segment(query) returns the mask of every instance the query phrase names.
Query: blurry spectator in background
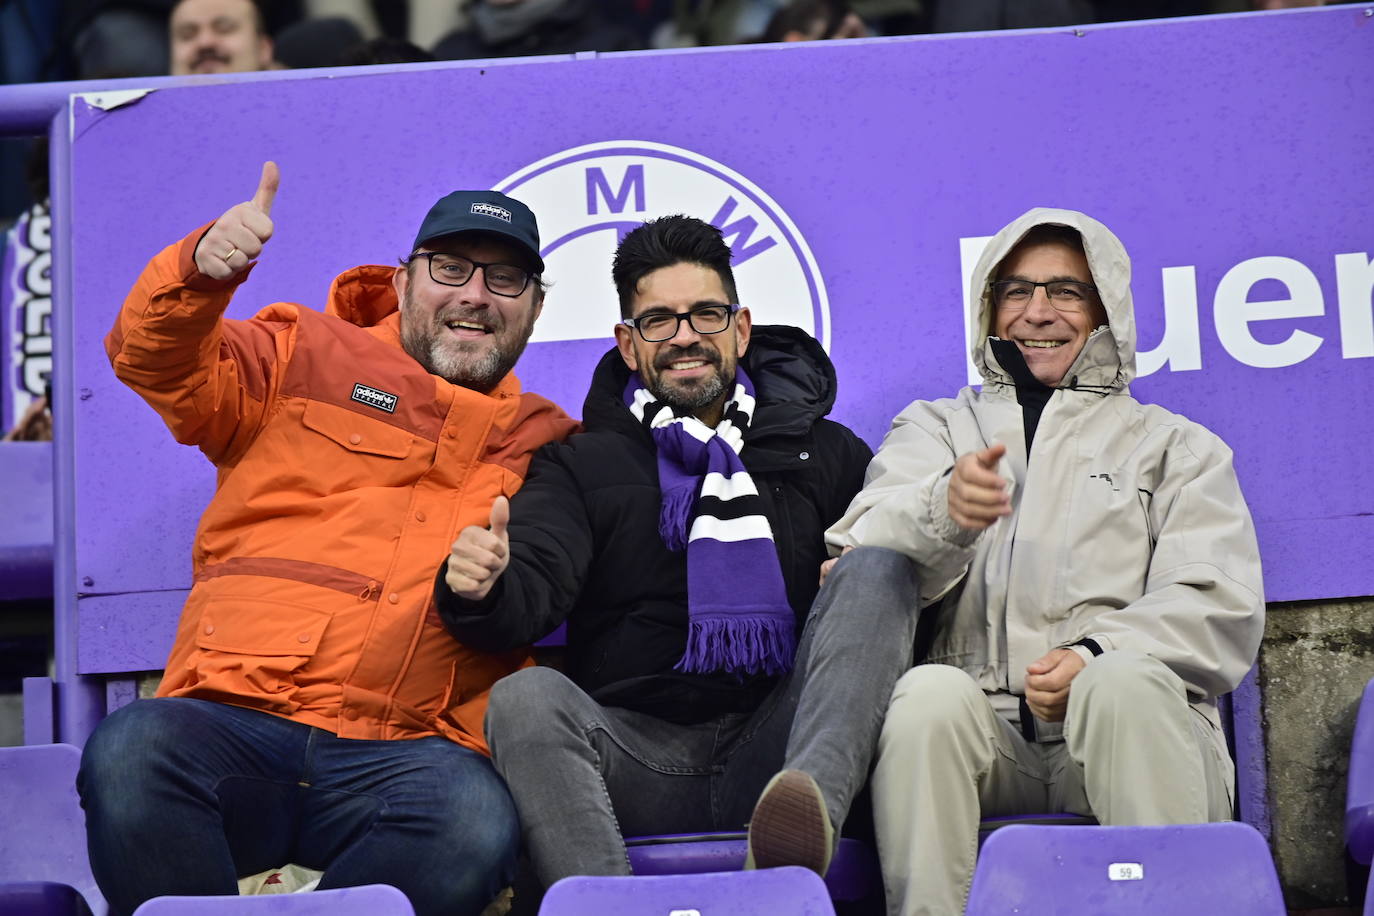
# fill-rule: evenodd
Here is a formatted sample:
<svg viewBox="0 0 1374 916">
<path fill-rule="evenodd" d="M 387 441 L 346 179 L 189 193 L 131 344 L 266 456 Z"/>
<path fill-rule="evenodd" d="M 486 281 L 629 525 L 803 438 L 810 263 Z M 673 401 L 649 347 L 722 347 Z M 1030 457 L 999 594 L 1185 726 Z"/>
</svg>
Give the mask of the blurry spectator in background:
<svg viewBox="0 0 1374 916">
<path fill-rule="evenodd" d="M 90 80 L 162 75 L 167 72 L 168 51 L 165 34 L 167 16 L 171 3 L 167 0 L 117 0 L 101 3 L 90 1 L 83 4 L 72 2 L 65 4 L 60 17 L 60 35 L 70 42 L 69 76 L 79 80 Z M 61 49 L 55 49 L 50 58 L 61 53 Z"/>
<path fill-rule="evenodd" d="M 1098 19 L 1092 0 L 960 0 L 952 2 L 935 3 L 932 18 L 932 30 L 936 32 L 958 32 L 1003 29 L 1034 28 L 1081 24 L 1094 22 Z"/>
<path fill-rule="evenodd" d="M 732 44 L 759 40 L 774 14 L 787 5 L 786 0 L 681 0 L 674 5 L 672 17 L 655 30 L 652 40 L 654 47 L 661 48 Z"/>
<path fill-rule="evenodd" d="M 181 0 L 172 11 L 169 26 L 171 75 L 241 72 L 269 69 L 273 59 L 273 43 L 266 31 L 261 14 L 252 0 Z"/>
<path fill-rule="evenodd" d="M 443 37 L 433 49 L 436 58 L 443 60 L 575 53 L 579 51 L 611 51 L 636 49 L 642 46 L 631 29 L 606 17 L 598 4 L 590 0 L 473 0 L 468 9 L 469 26 Z"/>
<path fill-rule="evenodd" d="M 912 13 L 920 11 L 920 0 L 755 0 L 683 0 L 674 8 L 672 17 L 655 30 L 652 40 L 654 47 L 667 47 L 862 37 L 874 34 L 892 34 L 871 28 L 871 21 L 880 21 L 886 24 L 912 25 Z M 865 9 L 876 18 L 871 20 L 864 15 Z"/>
<path fill-rule="evenodd" d="M 434 60 L 434 56 L 414 43 L 398 37 L 383 36 L 365 40 L 362 31 L 352 20 L 341 16 L 321 19 L 308 19 L 287 27 L 278 36 L 276 42 L 276 59 L 279 64 L 292 69 L 422 62 Z"/>
<path fill-rule="evenodd" d="M 440 37 L 467 25 L 466 0 L 303 0 L 309 19 L 336 17 L 348 18 L 358 26 L 365 41 L 380 37 L 408 40 L 414 48 L 429 49 Z M 279 49 L 286 32 L 273 27 L 272 34 L 277 37 L 279 61 L 286 61 Z M 368 63 L 410 62 L 413 51 L 406 50 L 406 59 L 390 60 L 367 60 Z M 382 53 L 383 57 L 401 53 L 400 46 L 389 46 L 393 50 Z"/>
<path fill-rule="evenodd" d="M 348 66 L 373 65 L 433 61 L 435 56 L 412 42 L 397 38 L 379 37 L 359 44 L 345 51 L 335 65 Z"/>
<path fill-rule="evenodd" d="M 762 37 L 763 42 L 786 42 L 867 37 L 869 33 L 864 23 L 850 8 L 846 0 L 793 0 L 787 6 L 777 11 L 772 17 Z"/>
<path fill-rule="evenodd" d="M 1130 20 L 1169 18 L 1239 11 L 1247 7 L 1244 0 L 1110 0 L 928 0 L 930 31 L 948 32 L 1051 27 Z M 1266 0 L 1252 0 L 1258 8 Z"/>
<path fill-rule="evenodd" d="M 338 66 L 345 53 L 364 43 L 364 33 L 353 19 L 340 16 L 306 19 L 288 26 L 277 34 L 275 42 L 275 59 L 281 65 L 290 69 L 301 69 Z"/>
<path fill-rule="evenodd" d="M 633 31 L 638 44 L 644 47 L 654 47 L 654 34 L 659 27 L 672 19 L 679 0 L 601 0 L 601 9 L 606 19 L 621 25 Z"/>
<path fill-rule="evenodd" d="M 4 434 L 0 441 L 52 441 L 52 420 L 48 398 L 44 395 L 32 401 L 14 427 Z"/>
<path fill-rule="evenodd" d="M 0 320 L 9 325 L 9 376 L 0 381 L 0 403 L 10 408 L 2 412 L 15 425 L 3 435 L 3 441 L 48 441 L 52 439 L 49 384 L 52 364 L 51 225 L 47 161 L 49 145 L 47 136 L 37 139 L 30 148 L 25 170 L 29 196 L 34 202 L 0 238 L 4 245 L 4 273 L 0 275 Z"/>
</svg>

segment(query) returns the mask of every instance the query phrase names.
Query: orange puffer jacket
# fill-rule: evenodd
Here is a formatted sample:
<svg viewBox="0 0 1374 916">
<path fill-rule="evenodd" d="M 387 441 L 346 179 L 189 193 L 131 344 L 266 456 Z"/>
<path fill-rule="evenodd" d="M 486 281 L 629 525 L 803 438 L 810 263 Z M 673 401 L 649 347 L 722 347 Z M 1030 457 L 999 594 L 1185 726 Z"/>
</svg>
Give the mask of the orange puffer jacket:
<svg viewBox="0 0 1374 916">
<path fill-rule="evenodd" d="M 407 739 L 439 734 L 486 754 L 483 723 L 489 689 L 497 679 L 532 662 L 526 650 L 493 655 L 465 647 L 443 629 L 432 602 L 435 574 L 462 527 L 486 524 L 494 498 L 518 490 L 533 452 L 548 441 L 564 439 L 576 425 L 552 402 L 521 391 L 511 374 L 490 394 L 479 394 L 429 374 L 402 349 L 391 267 L 359 267 L 334 280 L 326 315 L 296 304 L 275 303 L 245 322 L 221 317 L 238 282 L 212 280 L 197 272 L 191 256 L 206 226 L 155 256 L 137 281 L 105 343 L 116 375 L 156 408 L 179 442 L 198 445 L 218 468 L 216 493 L 200 521 L 194 549 L 194 580 L 158 695 L 194 697 L 257 709 L 357 739 Z"/>
</svg>

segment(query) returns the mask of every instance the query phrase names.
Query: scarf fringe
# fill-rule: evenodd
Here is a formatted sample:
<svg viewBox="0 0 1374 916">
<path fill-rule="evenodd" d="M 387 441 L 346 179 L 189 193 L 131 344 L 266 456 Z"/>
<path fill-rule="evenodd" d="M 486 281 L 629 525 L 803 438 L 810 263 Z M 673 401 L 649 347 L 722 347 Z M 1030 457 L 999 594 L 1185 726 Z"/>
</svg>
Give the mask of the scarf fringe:
<svg viewBox="0 0 1374 916">
<path fill-rule="evenodd" d="M 786 617 L 741 619 L 716 616 L 692 619 L 689 624 L 686 652 L 675 666 L 675 670 L 697 673 L 720 672 L 759 674 L 775 676 L 787 673 L 792 667 L 796 646 L 795 624 L 790 614 Z"/>
<path fill-rule="evenodd" d="M 673 487 L 663 491 L 660 515 L 659 532 L 665 545 L 670 551 L 679 552 L 684 551 L 688 546 L 690 523 L 697 498 L 701 478 L 692 478 L 682 485 Z"/>
</svg>

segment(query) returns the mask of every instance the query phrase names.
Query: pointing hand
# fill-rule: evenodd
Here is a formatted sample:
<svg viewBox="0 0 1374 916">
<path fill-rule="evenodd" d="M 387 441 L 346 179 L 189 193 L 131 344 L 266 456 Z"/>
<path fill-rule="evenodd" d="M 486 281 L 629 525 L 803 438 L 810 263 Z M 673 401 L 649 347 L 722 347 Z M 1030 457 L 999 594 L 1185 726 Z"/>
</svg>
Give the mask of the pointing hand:
<svg viewBox="0 0 1374 916">
<path fill-rule="evenodd" d="M 1009 515 L 1012 511 L 1005 482 L 996 471 L 998 462 L 1006 450 L 1005 444 L 995 443 L 986 449 L 961 455 L 955 463 L 948 490 L 948 507 L 950 517 L 962 528 L 972 531 L 980 531 L 989 527 L 1001 516 Z"/>
</svg>

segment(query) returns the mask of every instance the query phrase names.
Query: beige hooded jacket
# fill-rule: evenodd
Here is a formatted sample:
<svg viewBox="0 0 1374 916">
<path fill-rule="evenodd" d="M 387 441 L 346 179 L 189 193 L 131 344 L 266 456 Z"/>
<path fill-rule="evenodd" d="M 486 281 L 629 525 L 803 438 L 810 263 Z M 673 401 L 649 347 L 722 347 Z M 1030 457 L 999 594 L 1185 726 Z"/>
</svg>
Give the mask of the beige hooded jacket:
<svg viewBox="0 0 1374 916">
<path fill-rule="evenodd" d="M 919 564 L 924 614 L 935 614 L 933 643 L 924 662 L 954 665 L 969 673 L 990 695 L 996 709 L 1014 721 L 1028 665 L 1056 647 L 1072 646 L 1090 663 L 1094 654 L 1079 641 L 1090 638 L 1104 652 L 1129 649 L 1157 658 L 1181 678 L 1196 709 L 1218 726 L 1214 698 L 1235 688 L 1253 664 L 1262 634 L 1264 607 L 1260 563 L 1253 525 L 1235 476 L 1229 448 L 1207 429 L 1165 409 L 1136 402 L 1126 387 L 1135 375 L 1135 336 L 1128 257 L 1120 241 L 1101 223 L 1074 211 L 1036 208 L 994 236 L 974 270 L 970 298 L 975 328 L 984 329 L 972 353 L 985 385 L 963 389 L 954 399 L 914 402 L 898 415 L 867 472 L 866 485 L 826 537 L 834 553 L 845 546 L 876 545 L 900 551 Z M 1078 230 L 1110 325 L 1095 329 L 1041 413 L 1028 462 L 1022 415 L 1011 378 L 996 360 L 988 337 L 993 319 L 989 282 L 1001 262 L 1030 228 L 1049 222 Z M 999 442 L 1007 447 L 998 471 L 1009 483 L 1013 512 L 980 533 L 963 530 L 948 517 L 948 484 L 956 458 Z M 1039 740 L 1054 740 L 1060 727 L 1036 722 Z"/>
</svg>

